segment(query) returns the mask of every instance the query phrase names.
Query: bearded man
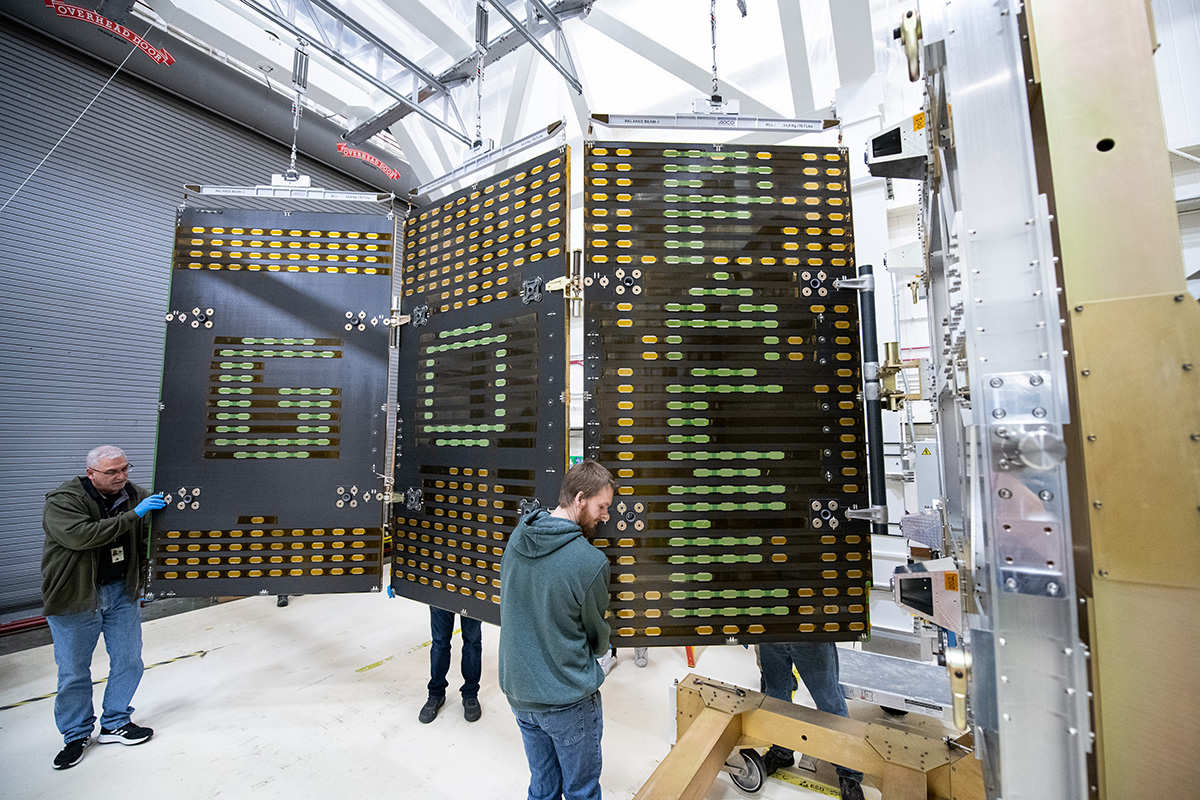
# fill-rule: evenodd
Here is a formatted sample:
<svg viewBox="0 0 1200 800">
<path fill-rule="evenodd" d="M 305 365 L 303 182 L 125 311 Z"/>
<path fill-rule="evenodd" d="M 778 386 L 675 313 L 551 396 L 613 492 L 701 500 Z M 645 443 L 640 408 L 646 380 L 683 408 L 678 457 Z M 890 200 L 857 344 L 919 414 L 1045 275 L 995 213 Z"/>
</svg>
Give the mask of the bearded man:
<svg viewBox="0 0 1200 800">
<path fill-rule="evenodd" d="M 556 510 L 537 509 L 523 517 L 509 539 L 501 561 L 501 622 L 499 648 L 499 683 L 518 721 L 531 773 L 528 800 L 600 800 L 602 709 L 599 688 L 605 677 L 596 657 L 608 652 L 610 633 L 608 619 L 610 566 L 607 557 L 590 543 L 598 523 L 606 521 L 616 484 L 610 472 L 596 461 L 584 460 L 570 469 L 562 481 Z"/>
</svg>

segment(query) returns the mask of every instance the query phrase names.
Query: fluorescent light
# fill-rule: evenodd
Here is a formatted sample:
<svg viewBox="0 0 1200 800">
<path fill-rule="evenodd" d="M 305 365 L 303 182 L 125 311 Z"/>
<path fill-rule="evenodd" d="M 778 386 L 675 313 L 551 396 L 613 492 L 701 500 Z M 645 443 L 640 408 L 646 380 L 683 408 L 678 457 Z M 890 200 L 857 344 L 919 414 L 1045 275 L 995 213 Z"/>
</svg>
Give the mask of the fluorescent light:
<svg viewBox="0 0 1200 800">
<path fill-rule="evenodd" d="M 560 143 L 565 143 L 566 128 L 564 119 L 560 119 L 541 130 L 513 142 L 497 150 L 489 151 L 469 159 L 457 168 L 436 179 L 417 187 L 409 192 L 413 197 L 427 194 L 517 153 L 553 138 L 557 135 L 560 139 Z"/>
<path fill-rule="evenodd" d="M 801 133 L 822 131 L 838 125 L 839 119 L 797 119 L 756 117 L 737 114 L 692 114 L 684 113 L 672 115 L 633 115 L 593 114 L 590 118 L 592 122 L 610 128 L 675 128 L 717 130 L 727 130 L 788 131 Z"/>
<path fill-rule="evenodd" d="M 211 195 L 319 200 L 354 202 L 388 202 L 396 197 L 391 193 L 347 192 L 307 187 L 257 185 L 253 186 L 215 186 L 190 184 L 183 187 L 188 191 L 203 195 Z"/>
</svg>

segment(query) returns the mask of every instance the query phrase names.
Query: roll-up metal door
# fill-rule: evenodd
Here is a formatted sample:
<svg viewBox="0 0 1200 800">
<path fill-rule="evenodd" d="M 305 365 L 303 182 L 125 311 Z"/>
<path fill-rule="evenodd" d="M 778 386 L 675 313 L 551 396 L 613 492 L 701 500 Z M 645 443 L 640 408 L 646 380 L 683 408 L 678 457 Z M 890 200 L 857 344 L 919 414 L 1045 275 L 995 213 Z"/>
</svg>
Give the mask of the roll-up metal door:
<svg viewBox="0 0 1200 800">
<path fill-rule="evenodd" d="M 185 183 L 260 184 L 287 166 L 287 148 L 120 73 L 100 92 L 113 70 L 26 30 L 0 30 L 0 207 L 0 275 L 0 502 L 0 621 L 40 613 L 41 516 L 45 493 L 73 475 L 83 474 L 85 453 L 98 444 L 115 444 L 127 450 L 135 483 L 152 487 L 157 409 L 175 219 Z M 363 190 L 369 188 L 326 166 L 301 157 L 297 167 L 325 189 Z M 21 185 L 98 92 L 100 96 L 27 183 Z M 289 211 L 331 211 L 331 204 L 291 202 Z"/>
</svg>

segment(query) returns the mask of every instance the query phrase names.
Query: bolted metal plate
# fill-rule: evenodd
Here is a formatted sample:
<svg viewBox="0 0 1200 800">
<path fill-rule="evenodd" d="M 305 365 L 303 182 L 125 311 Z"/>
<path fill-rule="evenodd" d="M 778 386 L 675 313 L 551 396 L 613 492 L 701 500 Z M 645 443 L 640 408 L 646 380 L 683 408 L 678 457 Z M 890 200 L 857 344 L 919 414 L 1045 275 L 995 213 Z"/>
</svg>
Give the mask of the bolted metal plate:
<svg viewBox="0 0 1200 800">
<path fill-rule="evenodd" d="M 1100 578 L 1190 588 L 1200 585 L 1200 452 L 1200 308 L 1189 294 L 1170 294 L 1082 304 L 1071 310 L 1071 330 L 1076 349 L 1076 377 L 1088 492 L 1088 507 L 1095 571 Z M 1131 428 L 1130 420 L 1154 419 L 1155 423 Z"/>
</svg>

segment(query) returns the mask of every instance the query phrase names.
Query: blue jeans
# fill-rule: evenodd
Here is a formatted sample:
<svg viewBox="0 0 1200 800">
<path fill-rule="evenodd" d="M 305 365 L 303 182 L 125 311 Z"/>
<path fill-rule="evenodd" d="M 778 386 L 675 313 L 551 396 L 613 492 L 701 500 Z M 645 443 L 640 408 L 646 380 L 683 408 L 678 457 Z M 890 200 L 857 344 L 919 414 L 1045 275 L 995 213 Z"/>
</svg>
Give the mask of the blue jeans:
<svg viewBox="0 0 1200 800">
<path fill-rule="evenodd" d="M 93 690 L 90 668 L 94 651 L 102 632 L 110 661 L 110 669 L 103 698 L 101 727 L 112 730 L 129 723 L 134 710 L 130 703 L 143 674 L 140 606 L 126 598 L 124 579 L 99 586 L 97 595 L 98 607 L 95 611 L 46 617 L 52 634 L 58 678 L 54 709 L 56 723 L 66 743 L 91 735 L 96 719 L 93 706 Z"/>
<path fill-rule="evenodd" d="M 836 645 L 831 642 L 762 643 L 759 651 L 765 693 L 771 697 L 790 702 L 797 685 L 792 669 L 794 665 L 819 710 L 848 718 L 848 709 L 840 687 L 839 668 Z M 862 782 L 862 773 L 835 765 L 839 776 Z M 772 744 L 772 749 L 785 756 L 791 756 L 793 751 Z"/>
<path fill-rule="evenodd" d="M 448 686 L 447 676 L 451 657 L 451 640 L 454 628 L 455 613 L 430 606 L 432 636 L 430 680 L 427 687 L 429 697 L 444 697 Z M 480 686 L 482 651 L 481 621 L 461 616 L 461 635 L 463 643 L 461 661 L 461 673 L 464 680 L 461 690 L 462 698 L 477 698 Z"/>
<path fill-rule="evenodd" d="M 570 706 L 544 711 L 513 711 L 520 729 L 531 773 L 527 800 L 601 800 L 600 778 L 602 767 L 601 739 L 603 731 L 603 716 L 600 692 L 598 690 L 590 696 Z"/>
</svg>

